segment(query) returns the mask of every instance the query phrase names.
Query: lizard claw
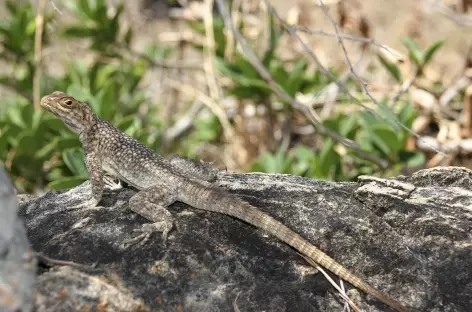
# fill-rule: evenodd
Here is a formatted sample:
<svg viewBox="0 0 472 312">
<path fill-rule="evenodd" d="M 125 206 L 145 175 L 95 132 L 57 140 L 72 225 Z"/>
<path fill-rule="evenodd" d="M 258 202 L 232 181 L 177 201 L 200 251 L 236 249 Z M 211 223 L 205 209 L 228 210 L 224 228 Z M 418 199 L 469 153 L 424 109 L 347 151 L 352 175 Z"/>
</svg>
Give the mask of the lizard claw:
<svg viewBox="0 0 472 312">
<path fill-rule="evenodd" d="M 102 207 L 97 205 L 99 201 L 92 197 L 91 197 L 77 204 L 73 205 L 67 207 L 68 210 L 80 209 L 87 210 L 98 210 L 104 208 Z"/>
<path fill-rule="evenodd" d="M 152 233 L 157 232 L 162 232 L 161 236 L 162 238 L 162 244 L 164 248 L 166 247 L 167 239 L 168 234 L 172 227 L 172 223 L 163 221 L 153 223 L 143 224 L 141 228 L 133 230 L 133 232 L 137 232 L 142 233 L 132 238 L 125 241 L 122 246 L 126 249 L 133 245 L 137 245 L 139 247 L 143 246 L 149 239 Z"/>
<path fill-rule="evenodd" d="M 118 190 L 123 188 L 122 183 L 121 185 L 121 180 L 115 178 L 111 176 L 105 176 L 103 180 L 105 185 L 107 189 L 112 190 Z"/>
<path fill-rule="evenodd" d="M 140 247 L 142 246 L 148 241 L 151 234 L 150 232 L 143 232 L 143 233 L 130 239 L 125 240 L 122 245 L 122 248 L 127 249 L 134 245 L 138 246 L 136 247 Z"/>
</svg>

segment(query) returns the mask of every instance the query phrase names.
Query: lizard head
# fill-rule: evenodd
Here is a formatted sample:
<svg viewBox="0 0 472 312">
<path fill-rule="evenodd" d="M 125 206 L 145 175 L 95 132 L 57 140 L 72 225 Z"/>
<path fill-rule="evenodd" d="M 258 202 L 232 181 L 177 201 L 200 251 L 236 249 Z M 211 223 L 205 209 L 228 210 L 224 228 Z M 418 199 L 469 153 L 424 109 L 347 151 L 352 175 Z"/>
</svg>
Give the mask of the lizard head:
<svg viewBox="0 0 472 312">
<path fill-rule="evenodd" d="M 56 91 L 41 98 L 41 106 L 61 119 L 69 129 L 78 134 L 93 125 L 95 115 L 90 107 L 85 103 L 79 101 L 63 92 Z"/>
</svg>

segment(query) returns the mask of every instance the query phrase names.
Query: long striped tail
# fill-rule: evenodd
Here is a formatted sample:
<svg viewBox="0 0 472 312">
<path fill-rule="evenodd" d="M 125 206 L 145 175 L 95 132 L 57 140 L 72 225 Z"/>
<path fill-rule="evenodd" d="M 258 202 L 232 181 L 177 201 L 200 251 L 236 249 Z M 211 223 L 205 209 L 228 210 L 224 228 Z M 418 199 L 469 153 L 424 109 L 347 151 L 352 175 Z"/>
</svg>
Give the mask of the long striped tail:
<svg viewBox="0 0 472 312">
<path fill-rule="evenodd" d="M 406 308 L 398 302 L 390 298 L 365 282 L 353 273 L 345 268 L 340 264 L 296 233 L 280 222 L 246 202 L 222 190 L 206 186 L 199 183 L 188 183 L 188 181 L 180 192 L 180 200 L 192 206 L 203 210 L 212 211 L 232 216 L 262 229 L 271 234 L 292 247 L 302 254 L 366 293 L 376 298 L 392 308 L 400 312 L 405 312 Z"/>
</svg>

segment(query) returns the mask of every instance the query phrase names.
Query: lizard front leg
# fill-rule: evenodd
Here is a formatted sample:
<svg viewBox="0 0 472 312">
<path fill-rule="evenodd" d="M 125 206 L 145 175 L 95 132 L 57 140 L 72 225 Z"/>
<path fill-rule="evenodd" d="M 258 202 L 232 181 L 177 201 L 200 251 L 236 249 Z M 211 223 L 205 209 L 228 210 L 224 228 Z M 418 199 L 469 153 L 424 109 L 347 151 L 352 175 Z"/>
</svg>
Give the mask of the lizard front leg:
<svg viewBox="0 0 472 312">
<path fill-rule="evenodd" d="M 153 232 L 161 232 L 162 236 L 163 244 L 165 244 L 167 239 L 167 235 L 172 228 L 173 224 L 172 214 L 167 209 L 167 207 L 177 200 L 177 188 L 168 185 L 159 184 L 134 194 L 129 201 L 129 208 L 154 223 L 145 224 L 138 230 L 134 230 L 137 232 L 141 232 L 141 234 L 131 239 L 124 242 L 124 247 L 127 248 L 132 245 L 138 243 L 142 245 L 147 241 Z"/>
<path fill-rule="evenodd" d="M 92 187 L 92 191 L 91 198 L 87 201 L 87 205 L 94 207 L 98 204 L 101 199 L 103 192 L 104 186 L 103 173 L 100 159 L 97 154 L 98 153 L 92 152 L 86 152 L 85 157 L 85 163 L 87 170 L 89 173 L 89 177 Z"/>
</svg>

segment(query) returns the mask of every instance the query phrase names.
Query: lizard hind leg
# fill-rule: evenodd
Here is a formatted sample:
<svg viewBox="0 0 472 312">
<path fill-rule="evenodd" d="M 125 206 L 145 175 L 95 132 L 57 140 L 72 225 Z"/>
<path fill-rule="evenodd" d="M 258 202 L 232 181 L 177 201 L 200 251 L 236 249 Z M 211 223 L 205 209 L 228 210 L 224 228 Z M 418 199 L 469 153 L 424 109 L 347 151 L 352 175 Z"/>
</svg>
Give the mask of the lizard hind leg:
<svg viewBox="0 0 472 312">
<path fill-rule="evenodd" d="M 133 231 L 142 233 L 141 234 L 124 242 L 124 248 L 127 248 L 135 244 L 144 245 L 147 241 L 153 232 L 161 232 L 164 246 L 167 239 L 167 235 L 172 228 L 173 224 L 172 214 L 166 208 L 175 201 L 177 197 L 177 188 L 159 184 L 136 193 L 129 201 L 129 207 L 128 208 L 154 223 L 143 224 L 141 228 Z"/>
</svg>

